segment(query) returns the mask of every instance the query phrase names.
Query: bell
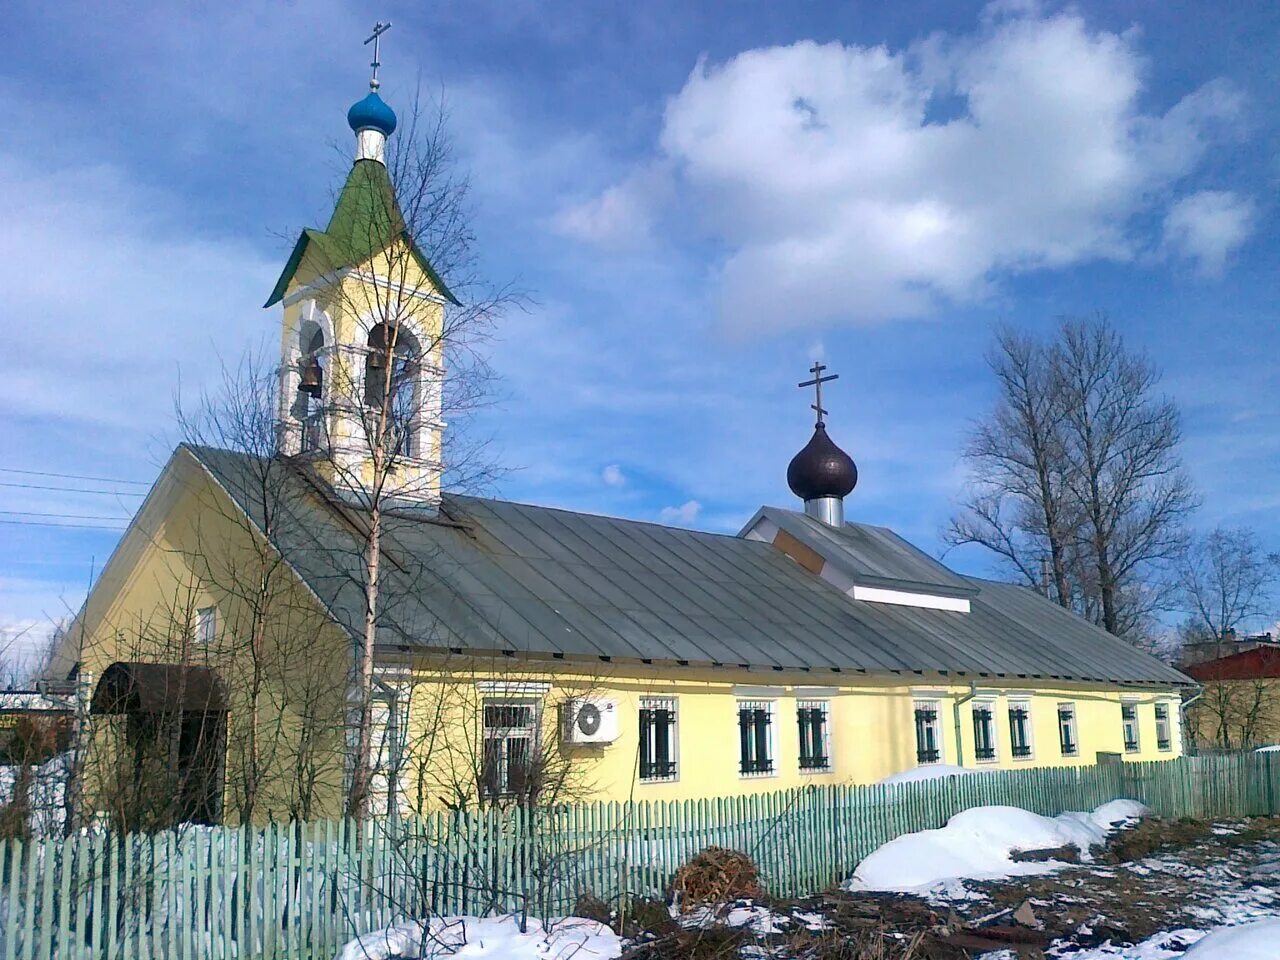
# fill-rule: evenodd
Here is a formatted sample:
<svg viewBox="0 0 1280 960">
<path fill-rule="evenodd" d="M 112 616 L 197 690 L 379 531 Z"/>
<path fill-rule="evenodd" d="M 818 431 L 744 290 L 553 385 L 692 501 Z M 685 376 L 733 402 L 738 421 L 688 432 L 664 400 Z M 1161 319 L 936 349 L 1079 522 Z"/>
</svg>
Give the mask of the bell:
<svg viewBox="0 0 1280 960">
<path fill-rule="evenodd" d="M 386 353 L 384 347 L 379 345 L 371 348 L 368 359 L 368 367 L 371 369 L 380 370 L 386 368 Z"/>
<path fill-rule="evenodd" d="M 320 397 L 322 392 L 323 370 L 317 358 L 312 356 L 305 365 L 299 386 L 299 390 L 314 398 Z"/>
</svg>

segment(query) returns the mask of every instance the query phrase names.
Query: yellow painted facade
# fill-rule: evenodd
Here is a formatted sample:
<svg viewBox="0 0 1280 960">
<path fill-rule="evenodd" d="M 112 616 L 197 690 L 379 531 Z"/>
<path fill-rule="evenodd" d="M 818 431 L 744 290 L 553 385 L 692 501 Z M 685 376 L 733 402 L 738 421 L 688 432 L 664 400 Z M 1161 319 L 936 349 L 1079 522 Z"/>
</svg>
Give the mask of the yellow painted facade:
<svg viewBox="0 0 1280 960">
<path fill-rule="evenodd" d="M 995 769 L 1094 764 L 1100 753 L 1118 753 L 1127 760 L 1158 760 L 1182 754 L 1177 691 L 1055 685 L 1037 688 L 979 688 L 980 698 L 994 705 L 997 753 L 993 761 L 974 761 L 972 702 L 958 703 L 973 692 L 967 685 L 861 681 L 817 686 L 812 675 L 610 664 L 588 671 L 562 662 L 543 665 L 455 659 L 430 667 L 408 668 L 395 682 L 411 704 L 407 756 L 401 783 L 403 801 L 412 809 L 454 802 L 458 785 L 473 787 L 483 703 L 535 701 L 540 705 L 541 735 L 570 774 L 561 791 L 564 799 L 675 800 L 793 788 L 810 783 L 869 783 L 918 765 L 914 710 L 917 700 L 938 703 L 940 763 Z M 668 698 L 676 707 L 676 776 L 662 780 L 642 780 L 639 775 L 639 713 L 642 699 Z M 561 710 L 567 702 L 583 697 L 617 702 L 619 738 L 606 746 L 567 746 L 561 728 Z M 738 706 L 745 701 L 770 703 L 774 770 L 768 774 L 739 773 Z M 820 770 L 801 770 L 797 707 L 801 701 L 827 705 L 830 767 Z M 1015 760 L 1010 749 L 1007 710 L 1010 702 L 1025 702 L 1031 710 L 1031 756 Z M 1078 750 L 1071 757 L 1062 754 L 1058 729 L 1060 703 L 1074 706 Z M 1125 751 L 1121 699 L 1134 701 L 1139 727 L 1139 749 Z M 1170 720 L 1168 749 L 1158 746 L 1155 703 L 1165 703 Z M 961 754 L 957 755 L 957 715 Z"/>
<path fill-rule="evenodd" d="M 61 647 L 59 670 L 78 662 L 80 678 L 91 691 L 111 663 L 149 662 L 213 668 L 225 687 L 228 703 L 222 817 L 235 823 L 250 779 L 257 784 L 253 820 L 331 815 L 340 810 L 343 785 L 343 714 L 351 651 L 350 642 L 291 571 L 274 563 L 274 556 L 189 452 L 178 450 L 114 554 Z M 93 735 L 85 757 L 85 803 L 92 809 L 128 820 L 136 811 L 116 807 L 139 803 L 126 782 L 131 770 L 124 716 L 91 716 Z M 202 640 L 198 622 L 201 611 L 215 610 L 215 637 Z M 267 570 L 268 594 L 256 593 Z"/>
</svg>

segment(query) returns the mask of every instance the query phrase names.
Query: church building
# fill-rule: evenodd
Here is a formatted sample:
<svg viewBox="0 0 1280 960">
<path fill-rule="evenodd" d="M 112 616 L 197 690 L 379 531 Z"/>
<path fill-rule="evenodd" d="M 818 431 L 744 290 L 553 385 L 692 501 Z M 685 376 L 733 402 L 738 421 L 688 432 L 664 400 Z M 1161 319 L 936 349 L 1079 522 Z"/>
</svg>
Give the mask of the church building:
<svg viewBox="0 0 1280 960">
<path fill-rule="evenodd" d="M 415 235 L 418 195 L 407 201 L 394 158 L 396 115 L 380 96 L 374 88 L 349 111 L 356 158 L 326 228 L 303 230 L 266 302 L 281 332 L 273 450 L 186 442 L 174 451 L 69 631 L 56 668 L 85 689 L 96 762 L 86 756 L 85 804 L 129 813 L 156 793 L 157 763 L 177 756 L 177 817 L 204 821 L 338 816 L 360 751 L 368 751 L 372 809 L 423 810 L 480 803 L 685 799 L 769 791 L 808 784 L 867 783 L 915 767 L 1011 768 L 1094 764 L 1103 756 L 1156 761 L 1182 752 L 1181 703 L 1190 678 L 1027 588 L 959 574 L 885 527 L 846 519 L 859 476 L 853 460 L 827 433 L 820 363 L 812 368 L 817 424 L 785 472 L 795 505 L 762 506 L 735 536 L 447 492 L 441 482 L 448 455 L 444 391 L 451 319 L 464 307 Z M 371 670 L 375 701 L 367 744 L 353 733 L 363 669 Z"/>
</svg>

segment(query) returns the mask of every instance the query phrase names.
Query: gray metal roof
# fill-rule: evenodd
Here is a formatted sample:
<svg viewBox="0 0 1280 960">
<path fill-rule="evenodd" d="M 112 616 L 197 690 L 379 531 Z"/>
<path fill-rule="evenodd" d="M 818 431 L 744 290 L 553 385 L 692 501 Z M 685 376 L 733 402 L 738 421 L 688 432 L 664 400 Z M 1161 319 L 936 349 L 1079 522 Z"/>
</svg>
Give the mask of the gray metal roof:
<svg viewBox="0 0 1280 960">
<path fill-rule="evenodd" d="M 882 674 L 938 673 L 1137 683 L 1188 683 L 1187 677 L 1023 588 L 961 578 L 882 528 L 854 528 L 848 536 L 853 543 L 866 540 L 894 559 L 871 574 L 891 580 L 895 572 L 934 578 L 951 589 L 977 590 L 970 614 L 853 600 L 767 544 L 746 539 L 497 500 L 445 495 L 439 520 L 405 515 L 389 523 L 384 556 L 386 607 L 379 642 L 467 650 Z M 337 504 L 321 485 L 283 464 L 290 490 L 274 532 L 284 554 L 339 624 L 358 637 L 364 611 L 360 575 L 361 512 Z M 247 513 L 261 521 L 254 474 L 262 461 L 224 451 L 188 448 Z"/>
</svg>

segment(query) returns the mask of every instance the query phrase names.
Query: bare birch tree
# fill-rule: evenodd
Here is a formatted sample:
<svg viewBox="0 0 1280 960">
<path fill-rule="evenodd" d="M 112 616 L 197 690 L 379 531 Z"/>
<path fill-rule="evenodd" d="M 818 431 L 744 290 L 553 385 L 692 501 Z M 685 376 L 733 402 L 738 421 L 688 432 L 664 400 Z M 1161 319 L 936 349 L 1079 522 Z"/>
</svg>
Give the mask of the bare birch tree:
<svg viewBox="0 0 1280 960">
<path fill-rule="evenodd" d="M 362 594 L 363 608 L 354 673 L 347 814 L 362 816 L 370 789 L 375 650 L 381 638 L 414 640 L 393 611 L 399 598 L 384 591 L 387 563 L 395 564 L 402 595 L 428 573 L 429 562 L 407 550 L 387 551 L 398 530 L 418 521 L 438 502 L 441 489 L 468 491 L 486 488 L 496 471 L 484 441 L 459 426 L 489 398 L 492 374 L 479 348 L 488 340 L 501 313 L 520 299 L 509 286 L 492 287 L 481 276 L 471 221 L 468 181 L 455 170 L 445 111 L 415 102 L 398 134 L 389 144 L 386 162 L 358 161 L 349 177 L 330 231 L 345 229 L 339 259 L 361 250 L 363 281 L 332 284 L 332 304 L 345 316 L 358 318 L 363 342 L 331 356 L 325 375 L 322 445 L 333 473 L 332 486 L 346 502 L 346 514 L 360 541 L 358 562 L 341 565 Z M 345 202 L 355 215 L 342 215 Z"/>
</svg>

